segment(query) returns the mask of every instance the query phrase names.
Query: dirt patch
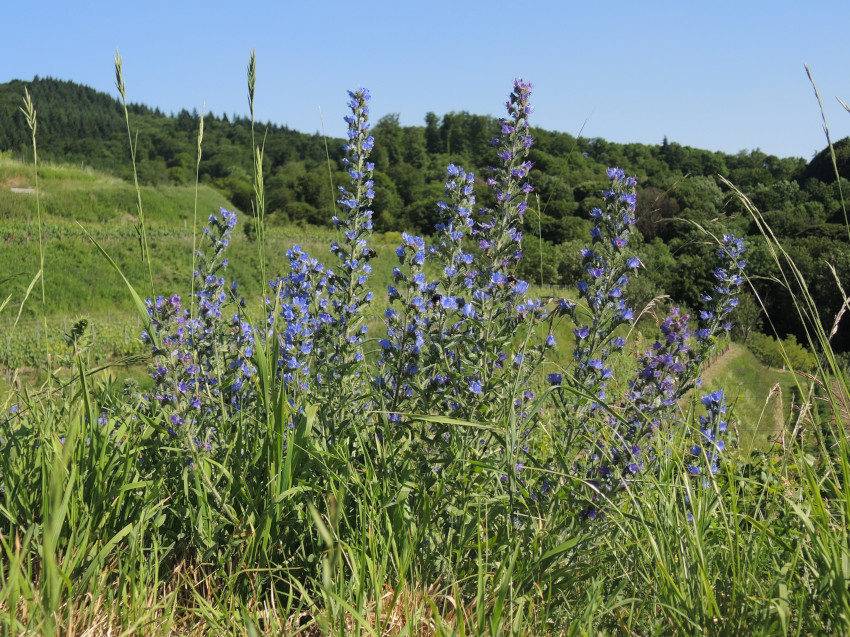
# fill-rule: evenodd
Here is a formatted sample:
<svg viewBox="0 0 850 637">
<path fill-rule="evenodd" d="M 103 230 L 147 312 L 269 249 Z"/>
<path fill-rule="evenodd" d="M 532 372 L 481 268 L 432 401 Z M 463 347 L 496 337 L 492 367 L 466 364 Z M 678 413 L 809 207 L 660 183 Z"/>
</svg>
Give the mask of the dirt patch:
<svg viewBox="0 0 850 637">
<path fill-rule="evenodd" d="M 7 188 L 24 188 L 29 187 L 29 178 L 19 175 L 11 175 L 0 180 L 0 187 Z"/>
</svg>

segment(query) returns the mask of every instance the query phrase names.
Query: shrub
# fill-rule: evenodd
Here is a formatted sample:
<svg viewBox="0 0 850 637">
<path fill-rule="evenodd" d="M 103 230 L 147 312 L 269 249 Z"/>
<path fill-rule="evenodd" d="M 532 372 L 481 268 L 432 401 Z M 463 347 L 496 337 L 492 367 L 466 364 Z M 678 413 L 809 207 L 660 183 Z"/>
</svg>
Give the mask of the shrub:
<svg viewBox="0 0 850 637">
<path fill-rule="evenodd" d="M 781 340 L 754 331 L 750 336 L 748 346 L 759 360 L 770 367 L 803 371 L 810 371 L 816 368 L 816 362 L 814 356 L 804 347 L 797 343 L 796 338 L 792 335 L 788 335 L 785 339 Z"/>
</svg>

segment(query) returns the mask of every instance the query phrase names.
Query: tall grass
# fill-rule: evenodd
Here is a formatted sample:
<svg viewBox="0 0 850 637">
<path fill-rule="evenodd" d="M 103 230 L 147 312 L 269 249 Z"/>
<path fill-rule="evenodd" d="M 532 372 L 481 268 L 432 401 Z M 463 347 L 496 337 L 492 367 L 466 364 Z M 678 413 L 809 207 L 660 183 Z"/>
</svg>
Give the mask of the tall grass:
<svg viewBox="0 0 850 637">
<path fill-rule="evenodd" d="M 123 61 L 117 50 L 114 57 L 114 63 L 116 86 L 122 100 L 128 137 L 128 141 L 133 172 L 134 183 L 136 194 L 137 220 L 136 225 L 136 231 L 141 251 L 141 261 L 147 264 L 149 284 L 149 291 L 151 296 L 155 295 L 151 261 L 147 240 L 147 232 L 141 194 L 141 190 L 139 185 L 136 159 L 137 141 L 138 133 L 134 142 L 130 123 L 126 97 L 126 87 L 123 72 Z"/>
<path fill-rule="evenodd" d="M 265 231 L 265 194 L 263 170 L 264 147 L 265 143 L 257 145 L 255 137 L 255 96 L 257 72 L 256 61 L 256 50 L 251 51 L 247 72 L 248 99 L 251 122 L 251 145 L 253 173 L 253 184 L 254 198 L 252 202 L 260 270 L 262 281 L 266 282 Z"/>
<path fill-rule="evenodd" d="M 204 114 L 203 107 L 200 119 L 197 143 L 196 177 L 195 182 L 195 192 L 193 210 L 192 235 L 192 269 L 190 279 L 190 284 L 191 296 L 194 297 L 195 291 L 195 278 L 194 273 L 196 269 L 197 257 L 197 243 L 198 223 L 197 225 L 198 212 L 200 167 L 202 156 L 202 148 L 204 128 Z"/>
<path fill-rule="evenodd" d="M 34 176 L 36 208 L 38 223 L 39 261 L 39 274 L 41 293 L 42 316 L 44 322 L 45 336 L 47 329 L 47 322 L 46 300 L 44 280 L 44 242 L 42 228 L 42 220 L 39 181 L 39 171 L 37 147 L 37 114 L 28 90 L 25 89 L 24 100 L 24 105 L 21 109 L 25 116 L 31 135 L 33 150 L 33 172 Z"/>
</svg>

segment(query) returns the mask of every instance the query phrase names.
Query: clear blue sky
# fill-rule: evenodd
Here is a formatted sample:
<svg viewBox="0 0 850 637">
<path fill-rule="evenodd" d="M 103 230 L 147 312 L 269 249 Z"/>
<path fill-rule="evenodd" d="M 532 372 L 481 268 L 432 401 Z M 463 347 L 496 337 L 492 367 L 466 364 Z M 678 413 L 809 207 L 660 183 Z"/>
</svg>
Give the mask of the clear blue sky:
<svg viewBox="0 0 850 637">
<path fill-rule="evenodd" d="M 587 119 L 583 135 L 619 142 L 661 143 L 663 136 L 686 145 L 729 152 L 757 148 L 774 155 L 809 157 L 825 145 L 820 113 L 802 64 L 809 63 L 822 94 L 833 140 L 850 134 L 850 116 L 834 98 L 850 103 L 850 58 L 846 38 L 850 28 L 848 0 L 665 2 L 491 0 L 339 2 L 335 0 L 259 2 L 182 1 L 95 2 L 42 1 L 34 9 L 8 0 L 3 3 L 3 37 L 0 41 L 0 82 L 40 75 L 72 80 L 115 95 L 112 57 L 117 47 L 123 55 L 128 98 L 169 112 L 202 107 L 217 114 L 247 113 L 245 69 L 251 49 L 256 48 L 258 60 L 257 117 L 310 133 L 320 130 L 319 106 L 329 135 L 342 136 L 345 90 L 362 84 L 372 92 L 374 118 L 396 111 L 405 125 L 422 124 L 425 112 L 467 111 L 498 116 L 515 75 L 534 82 L 535 125 L 576 134 Z"/>
</svg>

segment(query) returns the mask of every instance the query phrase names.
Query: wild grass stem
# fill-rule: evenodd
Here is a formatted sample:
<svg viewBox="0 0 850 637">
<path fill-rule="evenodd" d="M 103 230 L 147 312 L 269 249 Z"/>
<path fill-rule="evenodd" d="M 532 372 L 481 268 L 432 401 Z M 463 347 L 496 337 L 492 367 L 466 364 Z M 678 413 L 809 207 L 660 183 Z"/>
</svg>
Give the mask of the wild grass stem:
<svg viewBox="0 0 850 637">
<path fill-rule="evenodd" d="M 265 232 L 265 194 L 263 170 L 265 137 L 262 145 L 257 146 L 255 135 L 255 113 L 256 65 L 256 50 L 251 51 L 247 72 L 249 110 L 251 118 L 251 134 L 254 198 L 252 202 L 258 248 L 261 282 L 266 283 Z"/>
<path fill-rule="evenodd" d="M 116 87 L 121 96 L 128 137 L 128 141 L 133 172 L 134 185 L 136 193 L 137 215 L 136 230 L 141 250 L 142 261 L 146 263 L 148 272 L 150 298 L 155 298 L 151 259 L 147 241 L 147 232 L 138 176 L 136 157 L 138 138 L 138 132 L 134 143 L 129 117 L 126 95 L 126 88 L 123 73 L 123 60 L 116 49 L 114 60 Z"/>
<path fill-rule="evenodd" d="M 44 278 L 45 268 L 42 214 L 40 199 L 39 171 L 37 141 L 37 113 L 28 90 L 26 87 L 23 100 L 24 104 L 21 108 L 31 133 L 31 140 L 33 152 L 33 164 L 34 186 L 38 224 L 39 256 L 39 272 L 37 276 L 40 280 L 42 320 L 44 335 L 44 348 L 48 377 L 48 385 L 52 387 L 53 380 L 52 359 L 47 339 L 48 337 L 47 310 Z"/>
</svg>

